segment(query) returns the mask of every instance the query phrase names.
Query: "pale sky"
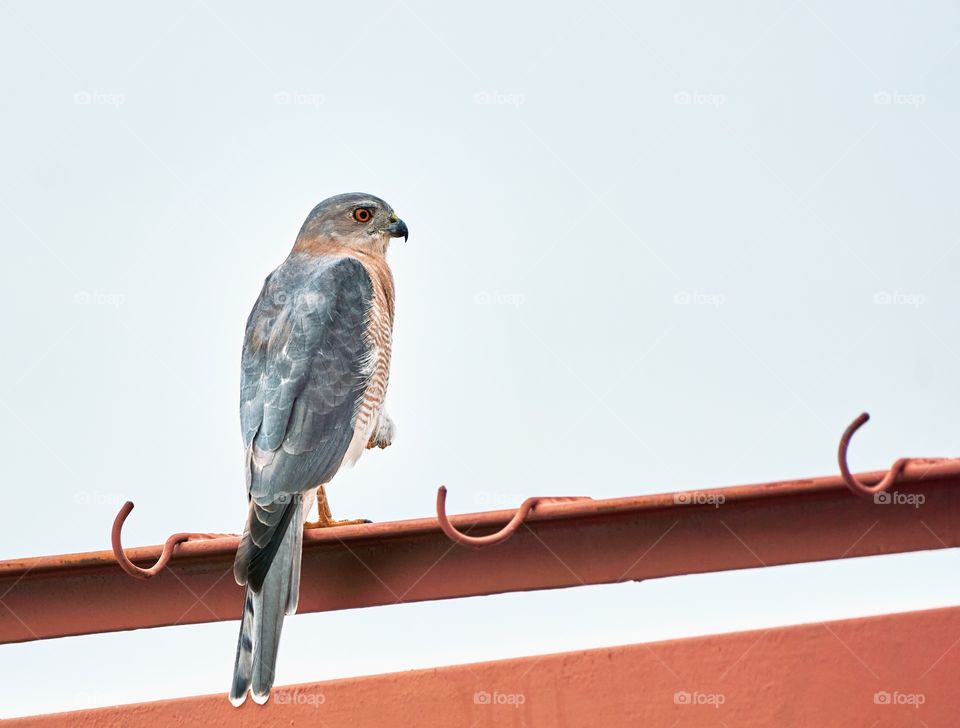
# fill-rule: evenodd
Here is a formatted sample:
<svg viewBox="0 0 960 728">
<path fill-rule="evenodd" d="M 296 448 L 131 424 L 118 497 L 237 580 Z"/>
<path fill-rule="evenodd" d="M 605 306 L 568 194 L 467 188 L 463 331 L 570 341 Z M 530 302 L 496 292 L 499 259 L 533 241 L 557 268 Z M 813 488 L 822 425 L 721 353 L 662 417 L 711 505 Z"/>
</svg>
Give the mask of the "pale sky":
<svg viewBox="0 0 960 728">
<path fill-rule="evenodd" d="M 310 207 L 331 194 L 362 190 L 385 198 L 409 224 L 410 240 L 390 250 L 398 290 L 394 357 L 388 402 L 399 432 L 391 449 L 368 453 L 330 489 L 335 515 L 386 521 L 431 515 L 437 485 L 448 485 L 450 512 L 512 507 L 528 495 L 620 496 L 833 474 L 838 436 L 861 410 L 874 414 L 851 454 L 855 470 L 883 469 L 899 456 L 960 454 L 957 428 L 960 214 L 956 199 L 960 153 L 960 9 L 951 3 L 705 2 L 308 3 L 237 8 L 233 3 L 4 3 L 1 7 L 0 275 L 8 311 L 0 368 L 5 507 L 0 559 L 107 549 L 110 523 L 124 499 L 138 504 L 124 531 L 128 545 L 158 544 L 174 531 L 237 532 L 245 512 L 238 406 L 239 354 L 245 319 L 266 274 L 282 261 Z M 957 553 L 942 551 L 604 586 L 295 616 L 284 625 L 277 685 L 960 603 Z M 226 691 L 232 670 L 237 622 L 68 638 L 0 647 L 0 717 Z"/>
</svg>

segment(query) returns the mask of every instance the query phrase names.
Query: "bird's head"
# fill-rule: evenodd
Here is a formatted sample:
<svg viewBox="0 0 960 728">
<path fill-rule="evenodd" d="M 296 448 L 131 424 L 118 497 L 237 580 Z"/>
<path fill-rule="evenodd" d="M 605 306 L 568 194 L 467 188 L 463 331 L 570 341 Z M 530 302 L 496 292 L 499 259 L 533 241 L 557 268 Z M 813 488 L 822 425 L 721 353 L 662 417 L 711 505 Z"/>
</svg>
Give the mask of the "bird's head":
<svg viewBox="0 0 960 728">
<path fill-rule="evenodd" d="M 299 233 L 293 250 L 297 252 L 313 252 L 331 246 L 347 247 L 368 254 L 381 255 L 385 253 L 391 238 L 402 236 L 406 242 L 408 230 L 405 224 L 385 201 L 372 195 L 363 193 L 347 193 L 331 197 L 321 202 L 310 212 Z"/>
</svg>

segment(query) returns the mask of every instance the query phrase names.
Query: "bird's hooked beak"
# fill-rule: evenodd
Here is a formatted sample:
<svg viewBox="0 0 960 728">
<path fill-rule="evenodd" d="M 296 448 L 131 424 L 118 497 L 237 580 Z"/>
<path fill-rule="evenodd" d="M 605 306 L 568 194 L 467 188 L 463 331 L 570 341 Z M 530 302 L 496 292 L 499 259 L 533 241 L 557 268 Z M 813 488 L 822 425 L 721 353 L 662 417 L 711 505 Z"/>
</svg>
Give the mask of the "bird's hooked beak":
<svg viewBox="0 0 960 728">
<path fill-rule="evenodd" d="M 406 243 L 408 236 L 408 229 L 405 223 L 394 213 L 390 216 L 391 224 L 386 229 L 389 233 L 391 237 L 403 237 Z"/>
</svg>

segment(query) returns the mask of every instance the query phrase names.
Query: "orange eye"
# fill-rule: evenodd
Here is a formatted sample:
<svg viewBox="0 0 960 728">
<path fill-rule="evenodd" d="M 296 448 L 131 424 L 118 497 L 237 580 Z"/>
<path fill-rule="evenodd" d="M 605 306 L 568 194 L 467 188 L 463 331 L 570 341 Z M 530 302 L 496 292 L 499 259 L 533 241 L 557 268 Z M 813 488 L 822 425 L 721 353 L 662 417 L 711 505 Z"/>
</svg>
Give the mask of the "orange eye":
<svg viewBox="0 0 960 728">
<path fill-rule="evenodd" d="M 358 222 L 363 223 L 369 222 L 373 216 L 372 212 L 369 208 L 361 207 L 354 210 L 353 215 L 354 219 Z"/>
</svg>

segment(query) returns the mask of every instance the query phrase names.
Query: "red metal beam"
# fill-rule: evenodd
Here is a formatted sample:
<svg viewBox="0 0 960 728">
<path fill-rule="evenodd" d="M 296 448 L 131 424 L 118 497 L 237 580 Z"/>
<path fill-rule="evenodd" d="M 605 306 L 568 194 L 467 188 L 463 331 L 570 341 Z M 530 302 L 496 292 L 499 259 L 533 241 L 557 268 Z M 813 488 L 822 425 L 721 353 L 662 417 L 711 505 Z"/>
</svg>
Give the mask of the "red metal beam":
<svg viewBox="0 0 960 728">
<path fill-rule="evenodd" d="M 911 461 L 899 478 L 892 499 L 913 502 L 882 504 L 852 495 L 838 476 L 682 493 L 540 505 L 508 542 L 479 551 L 449 542 L 434 518 L 309 531 L 305 534 L 300 613 L 498 593 L 647 579 L 667 576 L 960 546 L 960 459 Z M 139 628 L 238 619 L 242 602 L 240 588 L 233 583 L 232 568 L 236 537 L 182 543 L 162 574 L 143 582 L 124 574 L 109 551 L 0 562 L 0 643 Z M 511 520 L 512 510 L 452 517 L 454 526 L 477 535 L 497 530 Z M 152 564 L 160 554 L 160 545 L 127 550 L 134 562 Z M 860 474 L 865 484 L 877 483 L 885 473 Z"/>
<path fill-rule="evenodd" d="M 960 708 L 960 693 L 956 689 L 956 677 L 960 672 L 960 607 L 533 657 L 275 688 L 269 702 L 261 707 L 249 700 L 238 710 L 221 694 L 114 707 L 5 721 L 4 725 L 32 728 L 56 727 L 225 725 L 243 727 L 306 725 L 366 727 L 417 726 L 421 728 L 529 726 L 735 726 L 739 728 L 857 726 L 880 728 L 956 726 Z"/>
</svg>

